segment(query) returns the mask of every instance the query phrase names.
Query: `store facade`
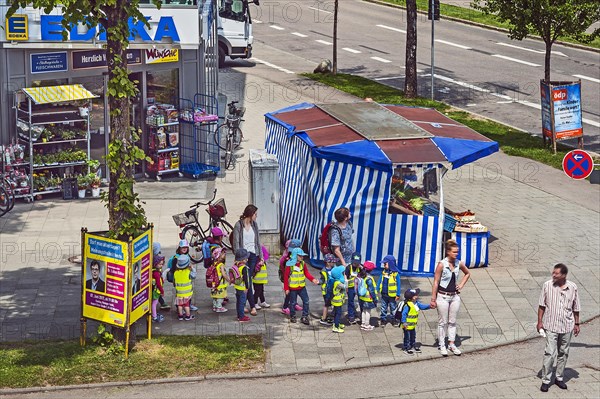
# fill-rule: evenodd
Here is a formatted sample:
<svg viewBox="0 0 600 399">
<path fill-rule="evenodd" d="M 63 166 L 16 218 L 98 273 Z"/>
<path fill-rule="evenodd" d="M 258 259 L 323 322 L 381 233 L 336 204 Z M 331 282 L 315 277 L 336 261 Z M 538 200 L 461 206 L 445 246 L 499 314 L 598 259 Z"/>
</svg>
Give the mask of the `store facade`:
<svg viewBox="0 0 600 399">
<path fill-rule="evenodd" d="M 0 81 L 2 89 L 0 95 L 0 144 L 7 145 L 15 140 L 15 125 L 14 96 L 16 91 L 24 88 L 80 84 L 96 95 L 90 114 L 91 157 L 103 163 L 109 138 L 109 113 L 106 92 L 108 79 L 103 34 L 98 35 L 95 28 L 89 29 L 82 25 L 73 28 L 68 34 L 68 40 L 62 41 L 62 12 L 59 7 L 48 14 L 32 8 L 19 9 L 8 21 L 5 16 L 8 6 L 0 6 L 0 16 L 4 29 L 0 29 Z M 127 55 L 131 80 L 136 81 L 140 95 L 132 101 L 132 124 L 144 130 L 145 109 L 149 104 L 172 104 L 176 106 L 180 98 L 193 98 L 196 93 L 216 91 L 218 70 L 206 64 L 211 60 L 207 56 L 206 35 L 202 36 L 202 8 L 190 3 L 190 5 L 164 5 L 159 11 L 153 5 L 141 5 L 140 9 L 148 19 L 150 27 L 131 24 L 133 32 Z M 144 148 L 148 148 L 143 134 L 140 145 Z"/>
</svg>

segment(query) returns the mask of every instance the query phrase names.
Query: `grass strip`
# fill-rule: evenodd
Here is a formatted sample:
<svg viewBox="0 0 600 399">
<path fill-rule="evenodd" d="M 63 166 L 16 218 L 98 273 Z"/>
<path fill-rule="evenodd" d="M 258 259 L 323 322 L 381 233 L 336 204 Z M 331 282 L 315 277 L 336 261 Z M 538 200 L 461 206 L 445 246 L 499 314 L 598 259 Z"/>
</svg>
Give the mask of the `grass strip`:
<svg viewBox="0 0 600 399">
<path fill-rule="evenodd" d="M 78 340 L 62 341 L 38 341 L 0 344 L 0 388 L 16 388 L 125 381 L 178 377 L 200 376 L 209 373 L 217 373 L 238 372 L 262 370 L 265 359 L 262 336 L 245 336 L 223 335 L 219 336 L 158 336 L 150 340 L 140 340 L 125 361 L 123 354 L 97 345 L 80 346 Z"/>
<path fill-rule="evenodd" d="M 485 14 L 480 11 L 471 8 L 441 3 L 440 6 L 440 15 L 478 23 L 498 28 L 509 29 L 509 24 L 505 22 L 501 22 L 496 16 L 489 14 Z M 578 44 L 598 49 L 600 48 L 600 37 L 595 39 L 590 43 L 584 43 L 575 39 L 567 37 L 559 37 L 558 40 L 565 42 Z M 430 1 L 428 0 L 417 0 L 417 6 L 418 10 L 427 12 Z M 406 0 L 378 0 L 380 1 L 404 7 L 406 6 Z"/>
<path fill-rule="evenodd" d="M 388 104 L 400 104 L 404 105 L 434 108 L 454 120 L 467 126 L 485 136 L 499 143 L 500 149 L 508 155 L 528 158 L 562 170 L 562 162 L 564 155 L 572 149 L 558 143 L 557 154 L 553 154 L 552 150 L 544 148 L 542 137 L 537 137 L 496 122 L 485 119 L 464 111 L 456 109 L 445 103 L 423 98 L 410 99 L 405 97 L 402 91 L 394 88 L 359 76 L 347 74 L 328 75 L 307 73 L 301 75 L 364 99 L 368 97 L 379 103 Z"/>
</svg>

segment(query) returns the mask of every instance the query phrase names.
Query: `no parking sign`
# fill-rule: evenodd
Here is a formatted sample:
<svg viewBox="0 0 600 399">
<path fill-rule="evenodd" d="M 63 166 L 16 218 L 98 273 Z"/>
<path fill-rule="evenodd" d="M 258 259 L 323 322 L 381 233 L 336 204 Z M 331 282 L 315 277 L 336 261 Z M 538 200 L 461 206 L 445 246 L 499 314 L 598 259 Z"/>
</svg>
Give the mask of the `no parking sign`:
<svg viewBox="0 0 600 399">
<path fill-rule="evenodd" d="M 592 172 L 594 166 L 592 158 L 588 153 L 582 150 L 573 150 L 568 152 L 563 159 L 563 163 L 562 164 L 564 172 L 570 177 L 574 179 L 584 179 L 588 177 Z"/>
</svg>

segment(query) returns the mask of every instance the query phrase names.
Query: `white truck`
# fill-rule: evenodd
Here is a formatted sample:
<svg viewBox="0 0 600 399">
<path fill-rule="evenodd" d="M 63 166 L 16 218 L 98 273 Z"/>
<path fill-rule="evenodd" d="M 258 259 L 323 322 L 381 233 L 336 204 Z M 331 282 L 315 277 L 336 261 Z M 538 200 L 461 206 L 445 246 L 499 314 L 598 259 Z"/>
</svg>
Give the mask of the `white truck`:
<svg viewBox="0 0 600 399">
<path fill-rule="evenodd" d="M 223 67 L 227 55 L 232 59 L 241 58 L 251 58 L 252 54 L 253 33 L 252 32 L 252 22 L 249 7 L 249 1 L 259 6 L 259 0 L 217 0 L 218 8 L 217 30 L 218 36 L 219 55 L 218 62 L 219 67 Z"/>
</svg>

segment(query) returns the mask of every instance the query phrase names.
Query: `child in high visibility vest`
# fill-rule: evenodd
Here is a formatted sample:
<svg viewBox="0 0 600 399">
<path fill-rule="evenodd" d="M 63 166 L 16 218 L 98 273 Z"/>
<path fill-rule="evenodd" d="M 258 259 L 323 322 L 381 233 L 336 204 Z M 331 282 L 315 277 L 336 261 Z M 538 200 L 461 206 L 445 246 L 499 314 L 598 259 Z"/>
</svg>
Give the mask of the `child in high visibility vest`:
<svg viewBox="0 0 600 399">
<path fill-rule="evenodd" d="M 218 279 L 218 283 L 216 288 L 211 289 L 211 297 L 213 301 L 213 311 L 217 313 L 222 313 L 228 310 L 223 305 L 224 300 L 227 296 L 227 291 L 228 283 L 227 272 L 225 266 L 226 254 L 226 250 L 220 247 L 215 247 L 212 251 L 212 262 L 214 262 L 217 271 Z"/>
<path fill-rule="evenodd" d="M 344 266 L 337 266 L 332 269 L 330 278 L 334 280 L 333 287 L 333 293 L 331 301 L 333 308 L 334 325 L 333 326 L 332 331 L 336 333 L 343 333 L 345 325 L 340 323 L 343 305 L 345 300 L 346 294 L 344 270 L 345 270 Z"/>
<path fill-rule="evenodd" d="M 359 303 L 361 311 L 361 330 L 369 331 L 375 328 L 370 324 L 371 310 L 376 308 L 378 304 L 378 299 L 377 286 L 374 279 L 371 275 L 371 272 L 375 269 L 376 265 L 370 261 L 365 261 L 362 269 L 359 273 L 359 277 L 363 280 L 367 290 L 365 295 L 360 295 L 358 286 L 357 288 L 357 292 L 359 296 Z"/>
<path fill-rule="evenodd" d="M 264 258 L 259 260 L 259 261 L 255 267 L 259 271 L 256 271 L 252 279 L 254 291 L 254 295 L 255 309 L 259 310 L 262 308 L 270 308 L 270 304 L 266 302 L 264 294 L 264 287 L 268 282 L 268 275 L 267 271 L 266 262 Z"/>
<path fill-rule="evenodd" d="M 348 323 L 353 324 L 357 323 L 356 315 L 355 300 L 356 295 L 355 280 L 361 268 L 361 254 L 358 252 L 354 252 L 351 257 L 351 262 L 345 269 L 345 275 L 347 283 L 347 298 L 348 302 L 347 313 Z"/>
<path fill-rule="evenodd" d="M 420 347 L 415 347 L 416 335 L 416 328 L 418 320 L 419 311 L 430 309 L 430 305 L 419 302 L 418 297 L 421 289 L 408 289 L 404 294 L 405 301 L 401 315 L 401 321 L 404 332 L 403 352 L 408 355 L 413 355 L 414 352 L 421 353 Z"/>
<path fill-rule="evenodd" d="M 158 298 L 158 301 L 160 305 L 160 310 L 170 310 L 171 307 L 168 305 L 164 299 L 164 290 L 163 288 L 162 293 Z M 153 257 L 155 258 L 159 256 L 162 256 L 161 249 L 161 244 L 155 241 L 154 243 L 153 241 Z M 161 269 L 161 274 L 162 280 L 164 283 L 164 276 L 162 275 L 162 271 Z M 164 260 L 164 256 L 162 266 L 163 268 L 165 264 Z"/>
<path fill-rule="evenodd" d="M 162 273 L 162 269 L 164 265 L 165 258 L 159 254 L 155 255 L 153 260 L 152 283 L 152 320 L 159 323 L 164 321 L 164 316 L 157 313 L 157 309 L 160 297 L 164 294 L 163 282 Z"/>
<path fill-rule="evenodd" d="M 247 299 L 246 297 L 250 283 L 250 278 L 247 265 L 246 266 L 249 256 L 249 252 L 244 248 L 238 248 L 235 253 L 235 260 L 233 268 L 237 268 L 239 275 L 234 281 L 233 284 L 236 291 L 236 305 L 237 317 L 239 322 L 249 322 L 251 318 L 245 315 L 245 304 Z"/>
<path fill-rule="evenodd" d="M 381 296 L 380 319 L 382 328 L 390 321 L 392 325 L 397 326 L 398 322 L 394 319 L 394 315 L 397 304 L 400 300 L 401 291 L 400 278 L 395 257 L 391 255 L 386 255 L 382 261 L 383 269 L 379 284 L 379 291 Z"/>
<path fill-rule="evenodd" d="M 333 324 L 333 319 L 330 317 L 328 317 L 328 310 L 331 305 L 331 301 L 326 296 L 326 292 L 328 280 L 329 280 L 331 271 L 337 262 L 337 257 L 330 253 L 324 256 L 325 266 L 320 272 L 321 276 L 320 278 L 321 290 L 323 296 L 324 302 L 323 310 L 321 319 L 319 321 L 320 324 L 329 326 Z"/>
<path fill-rule="evenodd" d="M 287 241 L 285 245 L 285 249 L 280 259 L 279 266 L 279 277 L 281 282 L 284 283 L 284 277 L 286 269 L 286 264 L 290 259 L 291 252 L 294 248 L 298 248 L 302 245 L 300 239 L 292 239 Z M 289 302 L 290 304 L 290 295 L 288 292 L 284 297 L 284 302 L 282 306 L 281 313 L 290 316 Z M 295 306 L 295 310 L 298 311 L 302 310 L 302 306 L 297 303 Z"/>
<path fill-rule="evenodd" d="M 307 267 L 304 262 L 303 257 L 307 255 L 301 248 L 294 248 L 291 252 L 290 258 L 286 263 L 284 278 L 284 288 L 286 295 L 290 293 L 290 302 L 289 306 L 290 312 L 290 323 L 297 323 L 295 306 L 299 295 L 303 302 L 301 322 L 306 325 L 310 325 L 309 316 L 309 298 L 306 286 L 305 279 L 312 281 L 315 285 L 319 285 L 319 280 L 313 277 L 309 272 Z"/>
<path fill-rule="evenodd" d="M 196 278 L 196 273 L 191 266 L 191 262 L 190 257 L 186 254 L 180 254 L 177 259 L 177 269 L 175 270 L 173 279 L 176 291 L 176 302 L 178 313 L 178 319 L 187 321 L 192 320 L 196 317 L 190 313 L 190 303 L 193 293 L 193 287 L 192 280 Z"/>
</svg>

